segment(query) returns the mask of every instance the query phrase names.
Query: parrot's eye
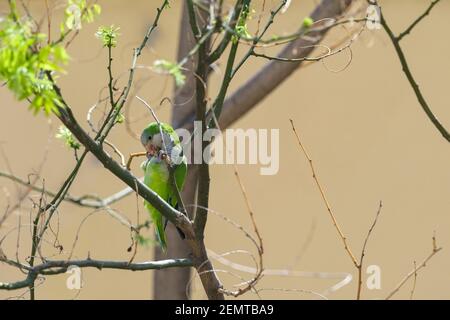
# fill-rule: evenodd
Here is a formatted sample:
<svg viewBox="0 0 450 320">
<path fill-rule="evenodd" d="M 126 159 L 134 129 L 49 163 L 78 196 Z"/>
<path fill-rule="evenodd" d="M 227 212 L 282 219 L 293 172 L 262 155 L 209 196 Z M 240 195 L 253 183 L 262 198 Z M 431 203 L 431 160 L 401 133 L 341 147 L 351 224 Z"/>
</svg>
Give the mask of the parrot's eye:
<svg viewBox="0 0 450 320">
<path fill-rule="evenodd" d="M 151 140 L 152 138 L 152 136 L 150 136 L 149 135 L 148 140 Z"/>
</svg>

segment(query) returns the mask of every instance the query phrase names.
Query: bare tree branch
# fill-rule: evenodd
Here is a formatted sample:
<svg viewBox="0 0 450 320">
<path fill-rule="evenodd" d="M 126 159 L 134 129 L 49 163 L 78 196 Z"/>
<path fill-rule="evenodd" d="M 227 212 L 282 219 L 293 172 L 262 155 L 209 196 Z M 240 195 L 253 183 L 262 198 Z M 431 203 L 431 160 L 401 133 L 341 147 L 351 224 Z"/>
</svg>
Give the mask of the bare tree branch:
<svg viewBox="0 0 450 320">
<path fill-rule="evenodd" d="M 415 94 L 419 103 L 429 119 L 444 138 L 446 140 L 450 143 L 450 134 L 448 131 L 432 111 L 411 71 L 404 53 L 400 45 L 400 41 L 405 35 L 410 33 L 413 28 L 426 16 L 439 1 L 433 1 L 424 14 L 420 16 L 413 24 L 397 37 L 394 34 L 392 30 L 388 24 L 383 14 L 381 14 L 381 24 L 384 29 L 389 37 L 392 43 L 400 61 L 403 71 L 409 82 L 411 87 Z M 369 1 L 368 2 L 373 4 L 377 4 L 377 1 L 373 2 Z"/>
<path fill-rule="evenodd" d="M 31 286 L 39 275 L 52 275 L 65 273 L 69 267 L 75 266 L 81 268 L 95 268 L 99 270 L 106 269 L 115 269 L 135 271 L 156 270 L 178 267 L 188 267 L 192 266 L 192 261 L 189 259 L 172 259 L 156 261 L 151 261 L 136 263 L 131 263 L 128 261 L 114 261 L 94 260 L 89 258 L 85 260 L 70 260 L 72 261 L 59 260 L 47 261 L 44 263 L 33 267 L 21 266 L 28 271 L 28 275 L 26 279 L 21 281 L 10 283 L 0 283 L 0 290 L 15 290 Z"/>
<path fill-rule="evenodd" d="M 359 266 L 358 262 L 355 257 L 348 243 L 347 238 L 344 234 L 339 224 L 333 211 L 323 188 L 318 178 L 313 162 L 301 140 L 299 135 L 294 125 L 293 120 L 290 120 L 293 131 L 295 135 L 300 148 L 308 161 L 311 171 L 314 180 L 327 210 L 332 220 L 334 226 L 338 234 L 344 245 L 345 250 L 352 261 L 352 262 L 357 269 Z"/>
<path fill-rule="evenodd" d="M 388 295 L 385 300 L 387 300 L 391 299 L 403 286 L 412 276 L 417 276 L 418 270 L 419 272 L 422 268 L 426 267 L 426 265 L 438 252 L 442 250 L 442 248 L 436 246 L 435 237 L 433 237 L 433 246 L 432 251 L 423 261 L 423 262 L 418 265 L 415 264 L 414 269 L 407 274 L 399 283 Z"/>
<path fill-rule="evenodd" d="M 378 209 L 376 215 L 372 224 L 367 233 L 361 252 L 358 269 L 358 275 L 357 296 L 357 300 L 360 300 L 361 296 L 362 286 L 362 272 L 364 259 L 366 252 L 366 247 L 369 239 L 378 221 L 378 219 L 381 213 L 382 207 L 383 206 L 381 201 L 380 201 Z"/>
<path fill-rule="evenodd" d="M 434 6 L 440 2 L 440 0 L 433 0 L 428 7 L 425 12 L 418 17 L 409 27 L 402 32 L 396 37 L 397 41 L 400 41 L 414 29 L 425 17 L 429 15 Z"/>
<path fill-rule="evenodd" d="M 271 61 L 225 100 L 219 122 L 220 127 L 225 129 L 243 116 L 265 98 L 291 75 L 295 71 L 302 65 L 302 61 L 295 62 L 287 64 L 282 62 L 275 61 Z M 315 46 L 321 42 L 327 33 L 328 29 L 315 32 L 307 39 L 300 38 L 292 42 L 283 49 L 278 56 L 290 59 L 302 58 L 308 55 L 314 50 Z M 347 10 L 354 1 L 350 0 L 323 0 L 315 9 L 310 16 L 314 21 L 330 18 L 335 18 L 340 16 Z M 192 118 L 182 123 L 177 123 L 177 127 L 190 127 L 192 124 Z"/>
<path fill-rule="evenodd" d="M 55 271 L 53 270 L 49 272 L 50 274 L 64 273 L 69 266 L 76 266 L 82 268 L 91 267 L 99 269 L 119 269 L 137 271 L 141 271 L 159 269 L 177 267 L 187 267 L 192 266 L 192 261 L 186 258 L 184 259 L 172 259 L 156 261 L 152 261 L 137 263 L 129 263 L 129 261 L 106 261 L 89 259 L 83 260 L 78 260 L 66 261 L 62 260 L 58 261 L 46 261 L 44 264 L 38 265 L 31 270 L 40 273 L 48 269 L 59 268 L 61 269 Z"/>
</svg>

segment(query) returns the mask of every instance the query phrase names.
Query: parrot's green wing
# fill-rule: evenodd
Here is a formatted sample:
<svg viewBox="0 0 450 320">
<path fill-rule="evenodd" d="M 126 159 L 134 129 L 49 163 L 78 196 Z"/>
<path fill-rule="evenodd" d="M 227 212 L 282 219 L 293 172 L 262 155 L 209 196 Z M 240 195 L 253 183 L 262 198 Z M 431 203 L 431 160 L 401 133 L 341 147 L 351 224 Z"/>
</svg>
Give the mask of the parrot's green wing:
<svg viewBox="0 0 450 320">
<path fill-rule="evenodd" d="M 174 167 L 174 176 L 179 193 L 182 191 L 184 184 L 187 172 L 187 160 L 183 153 L 183 149 L 179 137 L 175 131 L 171 126 L 166 124 L 162 124 L 162 128 L 165 133 L 170 137 L 170 144 L 168 147 L 169 155 L 171 158 L 172 164 Z M 176 195 L 176 191 L 172 187 L 169 197 L 169 203 L 174 207 L 176 207 L 178 200 Z M 170 186 L 172 183 L 170 180 Z"/>
<path fill-rule="evenodd" d="M 180 164 L 175 166 L 174 175 L 177 187 L 180 194 L 182 190 L 184 185 L 187 173 L 187 162 L 186 157 L 183 156 L 183 159 Z M 169 195 L 169 203 L 174 207 L 176 207 L 178 200 L 175 191 L 172 187 L 171 191 Z"/>
<path fill-rule="evenodd" d="M 145 169 L 144 184 L 154 191 L 162 198 L 167 201 L 170 195 L 170 186 L 168 183 L 169 173 L 166 166 L 163 162 L 159 161 L 155 158 L 148 161 Z M 149 203 L 145 200 L 144 204 L 149 213 L 155 227 L 156 236 L 159 243 L 163 251 L 166 251 L 167 246 L 167 242 L 165 233 L 164 228 L 163 217 L 160 212 Z"/>
</svg>

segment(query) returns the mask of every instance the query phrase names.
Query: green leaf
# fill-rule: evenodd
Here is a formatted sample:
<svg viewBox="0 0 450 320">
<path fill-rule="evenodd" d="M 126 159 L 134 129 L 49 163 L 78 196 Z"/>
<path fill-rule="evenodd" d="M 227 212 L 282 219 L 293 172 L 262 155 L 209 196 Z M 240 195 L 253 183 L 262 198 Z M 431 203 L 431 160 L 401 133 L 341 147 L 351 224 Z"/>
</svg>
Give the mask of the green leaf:
<svg viewBox="0 0 450 320">
<path fill-rule="evenodd" d="M 116 47 L 117 43 L 117 39 L 119 35 L 118 30 L 119 32 L 120 28 L 113 25 L 109 26 L 111 27 L 107 27 L 101 26 L 95 34 L 98 39 L 102 40 L 103 46 L 109 48 Z"/>
<path fill-rule="evenodd" d="M 153 65 L 157 71 L 166 73 L 170 74 L 174 78 L 176 86 L 179 87 L 184 85 L 186 78 L 182 71 L 181 66 L 175 63 L 162 59 L 158 60 L 156 60 Z"/>
<path fill-rule="evenodd" d="M 119 113 L 116 118 L 116 123 L 120 124 L 124 123 L 125 120 L 125 116 L 121 113 Z"/>
<path fill-rule="evenodd" d="M 101 13 L 101 6 L 97 4 L 93 4 L 93 11 L 94 11 L 96 15 L 100 15 Z"/>
<path fill-rule="evenodd" d="M 58 133 L 56 134 L 56 138 L 60 139 L 64 141 L 66 146 L 71 149 L 78 150 L 81 146 L 81 145 L 74 137 L 71 131 L 62 125 L 59 129 Z"/>
<path fill-rule="evenodd" d="M 31 23 L 25 19 L 20 18 L 19 23 L 10 18 L 0 21 L 0 81 L 5 82 L 7 86 L 15 95 L 18 100 L 26 100 L 30 101 L 30 109 L 36 114 L 43 110 L 47 115 L 58 112 L 58 106 L 61 106 L 57 95 L 53 88 L 53 82 L 48 79 L 47 73 L 53 73 L 57 71 L 63 72 L 62 64 L 67 62 L 68 56 L 64 48 L 63 44 L 48 44 L 46 40 L 46 35 L 38 33 L 32 31 Z"/>
</svg>

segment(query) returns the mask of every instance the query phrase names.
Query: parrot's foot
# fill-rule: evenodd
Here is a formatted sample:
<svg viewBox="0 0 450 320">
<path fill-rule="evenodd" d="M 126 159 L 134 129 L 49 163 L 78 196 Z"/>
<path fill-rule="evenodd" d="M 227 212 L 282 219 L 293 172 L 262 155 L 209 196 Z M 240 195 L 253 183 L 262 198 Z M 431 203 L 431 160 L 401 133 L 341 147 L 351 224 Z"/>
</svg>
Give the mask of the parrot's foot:
<svg viewBox="0 0 450 320">
<path fill-rule="evenodd" d="M 172 166 L 172 162 L 171 159 L 167 153 L 166 153 L 162 150 L 160 150 L 159 155 L 160 159 L 164 161 L 169 167 Z"/>
</svg>

